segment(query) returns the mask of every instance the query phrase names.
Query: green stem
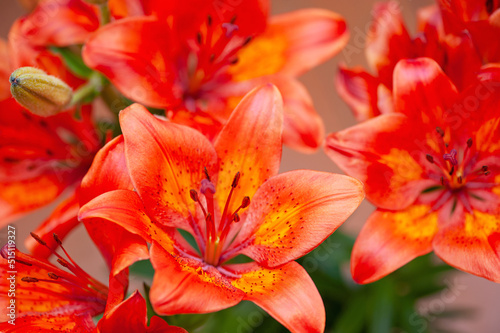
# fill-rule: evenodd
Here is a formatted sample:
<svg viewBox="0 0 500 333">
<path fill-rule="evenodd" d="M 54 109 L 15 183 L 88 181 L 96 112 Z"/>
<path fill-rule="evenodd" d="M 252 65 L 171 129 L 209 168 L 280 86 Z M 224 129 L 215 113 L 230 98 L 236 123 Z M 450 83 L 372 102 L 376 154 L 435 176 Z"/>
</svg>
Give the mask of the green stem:
<svg viewBox="0 0 500 333">
<path fill-rule="evenodd" d="M 110 11 L 109 9 L 108 2 L 104 3 L 105 4 L 100 5 L 100 20 L 101 26 L 103 26 L 109 23 L 110 23 L 111 19 Z"/>
<path fill-rule="evenodd" d="M 73 94 L 71 105 L 79 104 L 87 101 L 88 100 L 93 98 L 99 94 L 103 90 L 104 82 L 102 75 L 96 72 L 94 72 L 86 83 L 77 89 Z"/>
</svg>

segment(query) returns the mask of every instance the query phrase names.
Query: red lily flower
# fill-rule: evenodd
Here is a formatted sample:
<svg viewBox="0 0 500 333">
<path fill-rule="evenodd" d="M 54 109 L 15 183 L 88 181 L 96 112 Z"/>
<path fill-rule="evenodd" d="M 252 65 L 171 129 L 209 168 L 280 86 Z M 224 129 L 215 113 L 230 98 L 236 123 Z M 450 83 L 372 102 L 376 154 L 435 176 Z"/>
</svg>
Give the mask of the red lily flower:
<svg viewBox="0 0 500 333">
<path fill-rule="evenodd" d="M 191 0 L 183 2 L 153 2 L 147 9 L 148 16 L 138 16 L 116 21 L 102 28 L 87 41 L 83 53 L 84 59 L 88 66 L 104 73 L 118 88 L 128 98 L 149 106 L 168 109 L 171 120 L 199 129 L 212 139 L 216 136 L 234 108 L 244 95 L 255 87 L 267 82 L 276 84 L 284 96 L 286 114 L 284 138 L 286 144 L 304 151 L 315 151 L 323 140 L 323 124 L 313 107 L 309 95 L 303 86 L 294 78 L 334 55 L 345 45 L 347 38 L 346 24 L 338 14 L 322 10 L 303 10 L 273 17 L 267 22 L 268 0 L 249 0 L 236 3 L 226 0 L 214 4 L 203 0 Z"/>
<path fill-rule="evenodd" d="M 96 219 L 115 223 L 151 242 L 150 255 L 155 272 L 150 298 L 156 311 L 163 314 L 212 312 L 232 306 L 243 300 L 250 300 L 259 305 L 290 330 L 296 332 L 323 332 L 325 316 L 320 295 L 304 269 L 294 261 L 314 248 L 325 239 L 350 215 L 363 199 L 362 183 L 346 176 L 303 170 L 277 175 L 281 154 L 282 108 L 281 99 L 275 87 L 267 85 L 255 90 L 245 97 L 234 111 L 213 146 L 204 136 L 190 128 L 155 118 L 143 107 L 135 104 L 121 112 L 120 121 L 123 132 L 124 157 L 134 190 L 114 190 L 100 195 L 81 208 L 79 216 L 81 220 Z M 242 253 L 256 261 L 243 264 L 234 264 L 229 261 Z M 182 229 L 190 233 L 196 241 L 196 247 L 191 246 L 176 229 Z M 100 168 L 109 174 L 112 170 Z"/>
<path fill-rule="evenodd" d="M 399 60 L 423 57 L 429 57 L 437 62 L 460 90 L 466 89 L 469 84 L 473 83 L 477 72 L 483 64 L 481 57 L 469 34 L 462 31 L 449 32 L 445 33 L 441 13 L 437 6 L 431 6 L 420 9 L 417 13 L 418 29 L 416 36 L 412 38 L 404 24 L 398 3 L 394 1 L 377 4 L 374 9 L 374 18 L 367 36 L 365 52 L 367 60 L 374 75 L 359 67 L 349 69 L 342 65 L 336 78 L 336 87 L 340 95 L 350 107 L 359 121 L 369 119 L 376 116 L 394 111 L 392 98 L 393 80 L 393 71 Z"/>
<path fill-rule="evenodd" d="M 89 275 L 77 265 L 64 249 L 59 238 L 54 236 L 67 258 L 52 251 L 58 258 L 59 267 L 43 259 L 22 253 L 16 250 L 14 245 L 5 245 L 2 249 L 1 253 L 4 260 L 0 260 L 0 273 L 5 278 L 0 281 L 0 290 L 3 294 L 0 298 L 0 304 L 4 310 L 0 315 L 0 330 L 5 333 L 14 332 L 31 332 L 35 329 L 39 332 L 113 332 L 126 326 L 129 332 L 187 332 L 180 328 L 170 326 L 164 321 L 156 316 L 151 319 L 151 327 L 147 327 L 146 303 L 137 291 L 126 300 L 122 302 L 128 283 L 127 274 L 110 275 L 110 289 Z M 92 317 L 104 313 L 96 329 Z M 47 245 L 36 235 L 32 233 L 33 238 L 43 246 Z"/>
<path fill-rule="evenodd" d="M 449 264 L 461 270 L 500 282 L 499 238 L 500 224 L 500 164 L 499 127 L 500 121 L 498 103 L 500 81 L 481 81 L 460 93 L 436 62 L 425 57 L 414 60 L 401 60 L 394 72 L 394 113 L 380 116 L 340 132 L 331 134 L 327 139 L 326 153 L 347 173 L 365 182 L 367 196 L 377 207 L 358 236 L 352 253 L 351 268 L 354 279 L 361 283 L 373 282 L 390 273 L 416 257 L 432 251 Z M 482 76 L 493 77 L 486 68 Z"/>
<path fill-rule="evenodd" d="M 479 51 L 484 62 L 500 62 L 500 45 L 497 41 L 500 34 L 500 4 L 497 0 L 479 1 L 447 0 L 439 0 L 439 4 L 443 15 L 444 26 L 446 30 L 454 33 L 458 31 L 466 31 L 471 37 Z"/>
</svg>

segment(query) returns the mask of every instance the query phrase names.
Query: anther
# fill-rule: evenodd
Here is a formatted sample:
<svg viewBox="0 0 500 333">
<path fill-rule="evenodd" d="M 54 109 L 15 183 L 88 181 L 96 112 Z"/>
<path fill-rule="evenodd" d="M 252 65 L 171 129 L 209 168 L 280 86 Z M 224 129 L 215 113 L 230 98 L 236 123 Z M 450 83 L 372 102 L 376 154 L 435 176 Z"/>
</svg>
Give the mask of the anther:
<svg viewBox="0 0 500 333">
<path fill-rule="evenodd" d="M 46 245 L 46 242 L 42 240 L 39 236 L 32 232 L 30 232 L 31 237 L 34 239 L 40 244 L 44 246 Z"/>
<path fill-rule="evenodd" d="M 58 257 L 57 261 L 60 265 L 66 268 L 69 267 L 69 263 L 66 260 L 59 258 Z"/>
<path fill-rule="evenodd" d="M 450 176 L 452 176 L 454 172 L 455 168 L 455 166 L 453 165 L 449 173 Z"/>
<path fill-rule="evenodd" d="M 230 23 L 233 24 L 234 24 L 236 20 L 237 16 L 235 15 L 231 18 Z"/>
<path fill-rule="evenodd" d="M 436 132 L 442 137 L 444 137 L 445 133 L 444 132 L 440 127 L 436 127 Z"/>
<path fill-rule="evenodd" d="M 470 148 L 471 148 L 471 147 L 473 143 L 472 137 L 471 139 L 470 137 L 467 141 L 467 147 Z"/>
<path fill-rule="evenodd" d="M 59 279 L 59 276 L 56 274 L 52 272 L 49 272 L 48 275 L 51 279 L 55 280 Z"/>
<path fill-rule="evenodd" d="M 62 241 L 61 240 L 56 233 L 53 233 L 53 235 L 54 239 L 59 246 L 63 245 L 62 244 Z"/>
<path fill-rule="evenodd" d="M 202 43 L 202 37 L 201 32 L 198 32 L 197 35 L 197 41 L 200 46 Z"/>
<path fill-rule="evenodd" d="M 212 19 L 211 15 L 208 15 L 207 18 L 207 22 L 208 26 L 211 26 L 212 24 Z"/>
<path fill-rule="evenodd" d="M 459 176 L 458 179 L 458 183 L 460 184 L 464 183 L 463 182 L 462 176 Z"/>
<path fill-rule="evenodd" d="M 487 172 L 488 170 L 488 166 L 482 166 L 481 170 L 484 172 Z"/>
<path fill-rule="evenodd" d="M 250 204 L 250 198 L 247 196 L 245 196 L 242 201 L 241 207 L 242 209 L 248 207 Z"/>
<path fill-rule="evenodd" d="M 199 200 L 198 193 L 193 189 L 190 190 L 190 195 L 191 199 L 195 202 L 198 202 Z"/>
<path fill-rule="evenodd" d="M 208 171 L 206 167 L 204 167 L 204 172 L 207 180 L 210 181 L 211 181 L 211 179 L 209 175 Z"/>
<path fill-rule="evenodd" d="M 230 63 L 232 65 L 234 65 L 238 63 L 239 62 L 239 58 L 237 58 L 233 59 Z"/>
<path fill-rule="evenodd" d="M 240 172 L 237 172 L 234 178 L 231 186 L 232 188 L 236 188 L 238 184 L 240 177 Z"/>
<path fill-rule="evenodd" d="M 484 175 L 486 176 L 490 174 L 492 172 L 489 170 L 485 172 Z"/>
<path fill-rule="evenodd" d="M 433 155 L 432 157 L 429 153 L 428 155 L 427 153 L 426 158 L 430 163 L 434 163 L 434 160 Z"/>
<path fill-rule="evenodd" d="M 233 213 L 233 221 L 237 223 L 237 222 L 241 222 L 239 221 L 241 220 L 239 215 L 237 214 L 239 213 L 235 213 L 234 215 Z"/>
<path fill-rule="evenodd" d="M 243 46 L 246 46 L 247 45 L 251 42 L 253 38 L 250 36 L 248 37 L 247 37 L 243 43 L 242 47 Z"/>
<path fill-rule="evenodd" d="M 27 276 L 25 277 L 24 277 L 21 279 L 22 281 L 30 283 L 37 282 L 39 281 L 39 279 L 32 277 Z"/>
<path fill-rule="evenodd" d="M 444 187 L 445 183 L 444 177 L 441 177 L 440 179 L 442 187 L 443 185 Z"/>
</svg>

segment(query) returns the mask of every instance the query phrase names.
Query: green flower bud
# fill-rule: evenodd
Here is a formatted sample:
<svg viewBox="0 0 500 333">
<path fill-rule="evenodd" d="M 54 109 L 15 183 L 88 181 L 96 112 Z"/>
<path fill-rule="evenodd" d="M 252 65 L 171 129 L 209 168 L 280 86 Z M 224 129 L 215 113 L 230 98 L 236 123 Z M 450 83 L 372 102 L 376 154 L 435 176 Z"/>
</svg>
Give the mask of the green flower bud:
<svg viewBox="0 0 500 333">
<path fill-rule="evenodd" d="M 58 78 L 48 74 L 39 69 L 31 67 L 21 67 L 13 72 L 10 77 L 11 88 L 11 92 L 16 101 L 34 114 L 44 117 L 52 116 L 66 109 L 69 105 L 72 99 L 73 93 L 72 89 L 64 82 Z"/>
</svg>

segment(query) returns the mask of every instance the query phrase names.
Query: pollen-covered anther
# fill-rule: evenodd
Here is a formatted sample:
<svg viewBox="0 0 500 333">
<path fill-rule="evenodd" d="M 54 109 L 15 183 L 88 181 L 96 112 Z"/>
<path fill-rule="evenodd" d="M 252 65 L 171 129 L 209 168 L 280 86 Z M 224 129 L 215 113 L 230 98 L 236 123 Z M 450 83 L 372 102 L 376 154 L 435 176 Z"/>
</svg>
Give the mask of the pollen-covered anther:
<svg viewBox="0 0 500 333">
<path fill-rule="evenodd" d="M 53 237 L 57 244 L 60 246 L 62 245 L 62 241 L 61 240 L 58 236 L 57 234 L 53 233 Z"/>
<path fill-rule="evenodd" d="M 436 127 L 436 131 L 441 138 L 443 138 L 445 134 L 443 130 L 439 127 Z"/>
<path fill-rule="evenodd" d="M 238 213 L 234 213 L 233 216 L 233 221 L 236 223 L 240 222 L 241 219 Z"/>
<path fill-rule="evenodd" d="M 55 280 L 59 279 L 59 276 L 56 274 L 52 272 L 49 272 L 48 275 L 51 279 Z"/>
<path fill-rule="evenodd" d="M 66 268 L 70 267 L 69 266 L 69 263 L 65 260 L 61 258 L 58 258 L 57 261 L 60 265 Z"/>
<path fill-rule="evenodd" d="M 427 161 L 431 162 L 429 163 L 434 163 L 434 159 L 433 156 L 432 156 L 428 154 L 426 156 Z"/>
<path fill-rule="evenodd" d="M 237 172 L 234 178 L 231 186 L 232 188 L 236 188 L 238 185 L 240 178 L 240 172 Z"/>
<path fill-rule="evenodd" d="M 32 232 L 30 232 L 31 237 L 35 240 L 40 244 L 44 246 L 46 246 L 46 242 L 42 240 L 39 236 Z"/>
<path fill-rule="evenodd" d="M 198 193 L 193 189 L 190 190 L 190 195 L 191 199 L 195 202 L 198 202 L 199 200 Z"/>
<path fill-rule="evenodd" d="M 39 282 L 39 279 L 32 277 L 26 276 L 21 279 L 24 282 L 32 283 L 36 282 Z"/>
</svg>

